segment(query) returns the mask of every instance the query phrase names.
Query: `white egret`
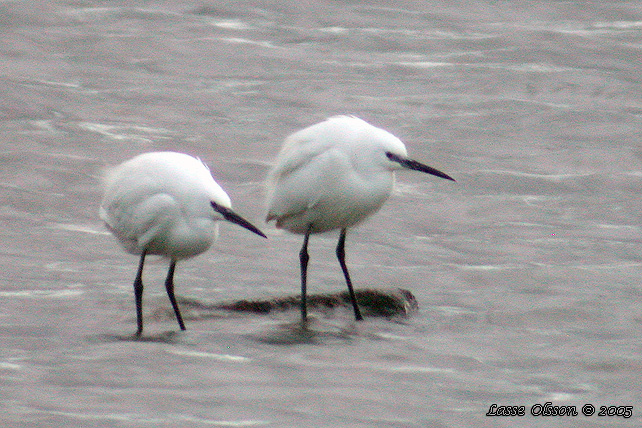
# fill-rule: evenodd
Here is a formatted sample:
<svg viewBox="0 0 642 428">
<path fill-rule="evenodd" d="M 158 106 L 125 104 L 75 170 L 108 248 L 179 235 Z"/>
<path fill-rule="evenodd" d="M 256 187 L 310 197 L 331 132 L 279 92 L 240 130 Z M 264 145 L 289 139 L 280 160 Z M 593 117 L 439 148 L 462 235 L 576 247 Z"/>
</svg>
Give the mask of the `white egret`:
<svg viewBox="0 0 642 428">
<path fill-rule="evenodd" d="M 265 238 L 260 230 L 232 211 L 230 198 L 216 182 L 205 165 L 199 160 L 189 155 L 172 152 L 152 152 L 139 155 L 112 169 L 105 178 L 105 192 L 100 208 L 99 214 L 109 230 L 116 236 L 124 248 L 130 253 L 140 255 L 140 260 L 134 286 L 137 320 L 137 336 L 141 336 L 143 329 L 142 306 L 143 283 L 142 276 L 145 257 L 149 254 L 167 256 L 170 260 L 165 286 L 181 330 L 185 328 L 174 294 L 174 272 L 177 261 L 195 256 L 207 250 L 215 238 L 217 220 L 226 220 L 239 225 Z"/>
<path fill-rule="evenodd" d="M 347 229 L 363 220 L 378 210 L 391 194 L 394 182 L 394 171 L 404 169 L 416 170 L 454 181 L 452 177 L 438 170 L 407 158 L 407 149 L 397 137 L 358 118 L 350 116 L 337 116 L 298 131 L 286 138 L 274 166 L 268 176 L 268 206 L 267 221 L 276 220 L 276 228 L 282 228 L 296 234 L 304 234 L 303 245 L 299 254 L 301 273 L 301 318 L 304 323 L 307 318 L 306 297 L 308 256 L 307 245 L 311 234 L 340 229 L 336 254 L 346 281 L 356 320 L 362 319 L 345 261 L 345 242 Z"/>
</svg>

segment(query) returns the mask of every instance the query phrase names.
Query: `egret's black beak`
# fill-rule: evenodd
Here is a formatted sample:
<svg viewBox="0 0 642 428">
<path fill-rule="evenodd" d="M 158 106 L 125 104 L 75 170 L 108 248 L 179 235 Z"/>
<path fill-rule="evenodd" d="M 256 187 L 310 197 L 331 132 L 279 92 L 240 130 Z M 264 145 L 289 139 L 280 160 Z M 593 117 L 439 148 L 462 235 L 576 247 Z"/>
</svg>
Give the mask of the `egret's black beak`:
<svg viewBox="0 0 642 428">
<path fill-rule="evenodd" d="M 442 178 L 450 180 L 455 181 L 452 177 L 436 169 L 421 163 L 417 161 L 405 158 L 402 157 L 388 151 L 386 154 L 391 161 L 399 163 L 403 167 L 409 169 L 418 171 L 426 173 Z"/>
<path fill-rule="evenodd" d="M 214 210 L 221 214 L 224 218 L 226 220 L 239 225 L 262 237 L 267 238 L 265 234 L 260 231 L 259 229 L 243 218 L 234 212 L 230 209 L 222 206 L 212 201 L 211 204 Z"/>
</svg>

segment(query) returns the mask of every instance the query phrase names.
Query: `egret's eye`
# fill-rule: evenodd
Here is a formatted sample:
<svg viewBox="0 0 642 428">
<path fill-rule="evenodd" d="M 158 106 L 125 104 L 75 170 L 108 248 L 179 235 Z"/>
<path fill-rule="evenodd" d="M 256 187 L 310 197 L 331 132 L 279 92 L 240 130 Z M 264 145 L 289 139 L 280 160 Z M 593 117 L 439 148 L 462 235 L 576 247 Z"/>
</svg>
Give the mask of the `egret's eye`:
<svg viewBox="0 0 642 428">
<path fill-rule="evenodd" d="M 398 163 L 402 165 L 404 160 L 399 156 L 393 153 L 388 151 L 386 154 L 387 157 L 390 161 Z"/>
</svg>

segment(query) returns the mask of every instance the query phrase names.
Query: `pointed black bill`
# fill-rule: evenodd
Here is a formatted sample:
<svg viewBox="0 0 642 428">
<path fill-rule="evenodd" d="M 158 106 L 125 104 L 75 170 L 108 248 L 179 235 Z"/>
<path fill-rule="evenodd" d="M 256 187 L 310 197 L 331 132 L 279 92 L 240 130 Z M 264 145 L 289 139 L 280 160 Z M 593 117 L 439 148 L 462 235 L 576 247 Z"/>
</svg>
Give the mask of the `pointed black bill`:
<svg viewBox="0 0 642 428">
<path fill-rule="evenodd" d="M 455 181 L 452 177 L 436 169 L 421 163 L 420 162 L 402 157 L 388 151 L 386 154 L 388 158 L 392 161 L 399 163 L 403 167 L 409 169 L 418 171 L 426 173 L 442 178 L 450 180 Z"/>
<path fill-rule="evenodd" d="M 220 205 L 212 201 L 211 204 L 215 211 L 221 214 L 224 218 L 226 220 L 239 225 L 262 237 L 267 238 L 265 234 L 256 227 L 246 220 L 234 212 L 230 209 Z"/>
</svg>

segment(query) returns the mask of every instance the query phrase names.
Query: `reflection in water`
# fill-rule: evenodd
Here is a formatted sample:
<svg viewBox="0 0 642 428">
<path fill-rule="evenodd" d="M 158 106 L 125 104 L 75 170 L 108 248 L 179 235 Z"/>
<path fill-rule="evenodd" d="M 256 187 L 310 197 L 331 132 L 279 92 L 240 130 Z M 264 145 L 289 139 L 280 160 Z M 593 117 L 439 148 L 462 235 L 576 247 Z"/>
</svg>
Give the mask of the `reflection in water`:
<svg viewBox="0 0 642 428">
<path fill-rule="evenodd" d="M 311 317 L 305 325 L 299 321 L 286 323 L 282 323 L 272 327 L 269 331 L 254 334 L 248 337 L 266 344 L 275 345 L 285 345 L 314 344 L 319 345 L 335 343 L 337 342 L 346 344 L 359 338 L 359 334 L 354 323 L 348 323 L 348 325 L 344 325 L 346 319 L 342 319 L 342 324 L 340 325 L 335 322 L 329 322 L 326 320 L 316 320 Z"/>
<path fill-rule="evenodd" d="M 132 334 L 128 335 L 110 334 L 103 334 L 87 339 L 91 342 L 102 342 L 106 343 L 115 342 L 123 342 L 134 341 L 147 342 L 171 344 L 177 344 L 182 343 L 180 332 L 172 331 L 167 331 L 163 332 L 140 335 Z"/>
</svg>

